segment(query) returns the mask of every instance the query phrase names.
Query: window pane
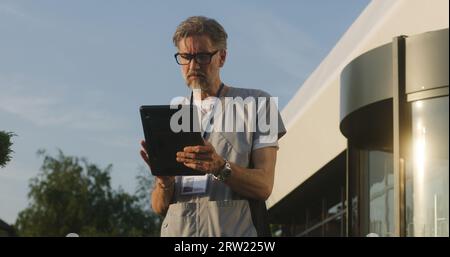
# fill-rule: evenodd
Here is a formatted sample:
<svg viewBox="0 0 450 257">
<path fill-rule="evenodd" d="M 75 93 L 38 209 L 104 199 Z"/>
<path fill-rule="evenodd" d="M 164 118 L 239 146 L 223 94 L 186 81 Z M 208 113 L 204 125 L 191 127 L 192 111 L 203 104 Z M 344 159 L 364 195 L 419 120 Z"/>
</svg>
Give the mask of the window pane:
<svg viewBox="0 0 450 257">
<path fill-rule="evenodd" d="M 369 151 L 368 166 L 369 203 L 369 233 L 375 233 L 380 236 L 394 236 L 394 218 L 393 189 L 393 157 L 391 153 L 379 151 Z"/>
<path fill-rule="evenodd" d="M 407 169 L 406 197 L 407 201 L 407 234 L 410 236 L 449 236 L 449 226 L 448 222 L 449 218 L 449 148 L 449 127 L 448 113 L 449 107 L 448 96 L 438 98 L 416 101 L 412 105 L 413 151 L 413 159 Z"/>
</svg>

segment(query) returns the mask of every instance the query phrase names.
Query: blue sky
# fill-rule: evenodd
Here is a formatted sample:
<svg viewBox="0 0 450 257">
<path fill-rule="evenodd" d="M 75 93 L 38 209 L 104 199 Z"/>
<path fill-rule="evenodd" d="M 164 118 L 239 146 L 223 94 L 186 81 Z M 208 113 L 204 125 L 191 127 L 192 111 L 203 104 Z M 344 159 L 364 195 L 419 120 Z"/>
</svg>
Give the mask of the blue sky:
<svg viewBox="0 0 450 257">
<path fill-rule="evenodd" d="M 240 1 L 127 1 L 112 0 L 43 1 L 0 0 L 0 130 L 11 131 L 17 134 L 13 139 L 13 160 L 4 168 L 0 169 L 0 218 L 13 224 L 19 211 L 27 207 L 28 180 L 37 175 L 42 161 L 36 154 L 38 149 L 44 149 L 55 155 L 59 147 L 65 154 L 83 157 L 103 167 L 113 163 L 112 180 L 114 189 L 120 186 L 127 192 L 134 193 L 136 186 L 135 177 L 143 163 L 138 155 L 139 141 L 143 136 L 138 110 L 142 104 L 168 104 L 172 97 L 186 95 L 188 91 L 173 56 L 176 51 L 170 39 L 176 27 L 186 17 L 197 15 L 213 17 L 223 25 L 229 36 L 227 61 L 221 75 L 224 82 L 231 86 L 262 89 L 279 98 L 280 107 L 284 107 L 302 84 L 328 53 L 369 2 L 368 0 Z"/>
</svg>

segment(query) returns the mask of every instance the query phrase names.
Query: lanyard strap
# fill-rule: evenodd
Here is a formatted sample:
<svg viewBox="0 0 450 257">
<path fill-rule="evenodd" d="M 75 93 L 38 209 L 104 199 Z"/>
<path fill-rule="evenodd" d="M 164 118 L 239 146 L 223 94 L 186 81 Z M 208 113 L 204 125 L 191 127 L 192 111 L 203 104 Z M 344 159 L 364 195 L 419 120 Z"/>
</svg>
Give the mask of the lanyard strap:
<svg viewBox="0 0 450 257">
<path fill-rule="evenodd" d="M 202 136 L 205 140 L 206 134 L 207 136 L 207 131 L 209 127 L 209 121 L 212 120 L 213 122 L 213 117 L 215 109 L 215 108 L 217 101 L 216 101 L 213 106 L 210 116 L 210 117 L 208 120 L 208 127 L 206 128 L 205 129 L 203 133 L 202 132 Z M 221 83 L 221 84 L 218 91 L 217 90 L 216 98 L 219 98 L 222 90 L 224 87 L 224 83 Z M 193 107 L 193 92 L 191 92 L 190 105 L 190 106 Z M 191 129 L 193 125 L 193 116 L 192 114 L 193 108 L 192 108 L 191 109 Z M 201 124 L 203 123 L 201 122 L 200 122 Z M 201 106 L 200 107 L 201 109 Z"/>
</svg>

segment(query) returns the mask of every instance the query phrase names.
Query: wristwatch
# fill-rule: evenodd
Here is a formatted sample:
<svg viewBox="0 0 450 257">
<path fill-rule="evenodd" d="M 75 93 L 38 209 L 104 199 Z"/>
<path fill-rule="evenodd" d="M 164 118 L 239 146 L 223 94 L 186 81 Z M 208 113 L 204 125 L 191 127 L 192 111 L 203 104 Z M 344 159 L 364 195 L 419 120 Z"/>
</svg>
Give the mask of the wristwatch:
<svg viewBox="0 0 450 257">
<path fill-rule="evenodd" d="M 231 175 L 231 166 L 227 159 L 224 159 L 225 163 L 222 169 L 217 172 L 213 174 L 214 178 L 218 180 L 223 182 L 227 180 Z"/>
</svg>

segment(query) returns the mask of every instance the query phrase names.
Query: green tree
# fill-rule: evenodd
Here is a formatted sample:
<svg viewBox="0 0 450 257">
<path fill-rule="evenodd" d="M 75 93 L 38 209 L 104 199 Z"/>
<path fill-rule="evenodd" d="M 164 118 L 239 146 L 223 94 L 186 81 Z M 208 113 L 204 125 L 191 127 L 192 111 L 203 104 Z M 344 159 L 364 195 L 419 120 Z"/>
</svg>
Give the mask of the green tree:
<svg viewBox="0 0 450 257">
<path fill-rule="evenodd" d="M 16 224 L 19 236 L 64 236 L 70 233 L 76 233 L 82 236 L 155 236 L 159 235 L 158 219 L 156 215 L 142 206 L 142 200 L 137 196 L 128 194 L 121 189 L 113 190 L 110 185 L 112 164 L 102 170 L 96 165 L 90 163 L 84 158 L 65 156 L 61 150 L 56 157 L 52 157 L 41 149 L 37 154 L 44 157 L 40 173 L 30 181 L 30 190 L 28 196 L 30 200 L 29 206 L 19 214 Z"/>
<path fill-rule="evenodd" d="M 14 133 L 10 132 L 0 131 L 0 168 L 4 167 L 11 159 L 11 155 L 9 155 L 13 152 L 11 149 L 12 144 L 11 139 L 11 137 L 15 135 Z"/>
</svg>

